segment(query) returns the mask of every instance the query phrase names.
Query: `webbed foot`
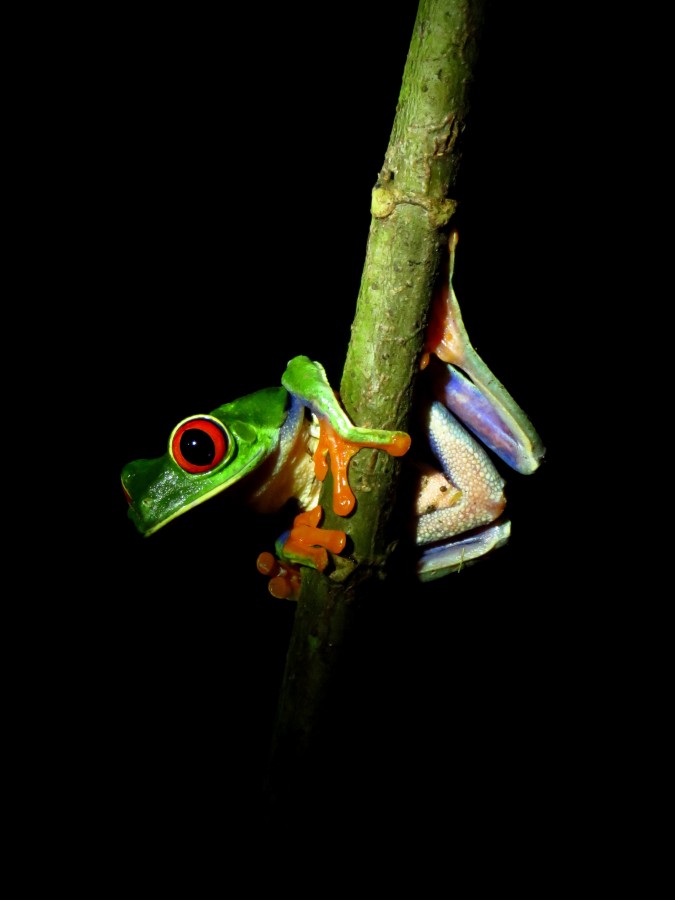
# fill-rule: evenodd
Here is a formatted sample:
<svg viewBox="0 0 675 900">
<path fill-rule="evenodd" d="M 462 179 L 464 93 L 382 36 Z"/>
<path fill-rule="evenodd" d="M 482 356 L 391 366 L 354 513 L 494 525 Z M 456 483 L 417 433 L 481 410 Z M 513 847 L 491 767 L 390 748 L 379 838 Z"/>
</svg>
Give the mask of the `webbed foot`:
<svg viewBox="0 0 675 900">
<path fill-rule="evenodd" d="M 471 533 L 461 535 L 446 543 L 429 548 L 424 551 L 417 564 L 417 574 L 420 581 L 430 581 L 461 570 L 464 566 L 507 543 L 509 539 L 511 527 L 509 520 L 500 523 L 496 523 L 486 526 Z"/>
<path fill-rule="evenodd" d="M 297 599 L 299 594 L 302 566 L 324 571 L 329 562 L 328 551 L 338 554 L 344 549 L 346 542 L 346 532 L 334 529 L 322 529 L 319 525 L 323 515 L 323 508 L 318 505 L 312 509 L 298 514 L 294 519 L 292 528 L 280 536 L 275 545 L 277 557 L 267 552 L 260 554 L 257 561 L 257 567 L 260 572 L 270 578 L 268 587 L 273 596 L 283 599 Z"/>
</svg>

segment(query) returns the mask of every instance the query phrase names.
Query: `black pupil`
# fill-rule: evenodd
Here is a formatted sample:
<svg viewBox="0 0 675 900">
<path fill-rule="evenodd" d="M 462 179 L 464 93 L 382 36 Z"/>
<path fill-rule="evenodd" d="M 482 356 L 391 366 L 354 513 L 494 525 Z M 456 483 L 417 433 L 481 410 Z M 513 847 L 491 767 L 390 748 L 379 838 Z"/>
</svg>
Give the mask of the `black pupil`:
<svg viewBox="0 0 675 900">
<path fill-rule="evenodd" d="M 183 456 L 190 464 L 197 466 L 206 466 L 213 462 L 216 452 L 214 443 L 211 437 L 201 429 L 193 428 L 187 430 L 181 435 L 180 442 L 180 449 Z"/>
</svg>

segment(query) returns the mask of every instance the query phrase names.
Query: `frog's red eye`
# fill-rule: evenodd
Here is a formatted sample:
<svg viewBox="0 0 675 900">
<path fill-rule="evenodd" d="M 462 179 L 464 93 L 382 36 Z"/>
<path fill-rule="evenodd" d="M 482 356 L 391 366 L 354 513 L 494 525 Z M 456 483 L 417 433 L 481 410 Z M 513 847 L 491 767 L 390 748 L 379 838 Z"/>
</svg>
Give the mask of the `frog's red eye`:
<svg viewBox="0 0 675 900">
<path fill-rule="evenodd" d="M 200 473 L 212 471 L 228 456 L 231 444 L 227 431 L 221 423 L 211 417 L 195 416 L 182 422 L 175 428 L 170 440 L 170 448 L 172 456 L 181 468 L 190 473 Z"/>
</svg>

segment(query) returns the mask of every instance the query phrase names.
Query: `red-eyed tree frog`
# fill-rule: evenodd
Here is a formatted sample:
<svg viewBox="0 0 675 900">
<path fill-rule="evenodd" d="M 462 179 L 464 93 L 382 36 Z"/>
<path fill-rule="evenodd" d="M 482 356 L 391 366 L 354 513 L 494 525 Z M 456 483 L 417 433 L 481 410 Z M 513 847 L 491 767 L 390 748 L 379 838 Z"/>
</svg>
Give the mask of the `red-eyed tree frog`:
<svg viewBox="0 0 675 900">
<path fill-rule="evenodd" d="M 320 528 L 322 511 L 317 499 L 330 462 L 333 479 L 333 509 L 343 517 L 353 511 L 356 502 L 348 481 L 349 459 L 363 447 L 376 448 L 397 457 L 407 454 L 412 439 L 405 433 L 354 426 L 341 407 L 321 364 L 301 355 L 289 360 L 279 387 L 265 388 L 206 413 L 190 416 L 177 424 L 169 437 L 167 452 L 161 458 L 131 462 L 122 470 L 122 485 L 129 504 L 128 514 L 141 534 L 150 535 L 192 508 L 235 484 L 245 487 L 245 500 L 259 513 L 275 512 L 294 497 L 299 511 L 292 528 L 276 541 L 276 557 L 264 552 L 258 559 L 258 569 L 269 578 L 270 593 L 295 600 L 299 594 L 301 566 L 325 570 L 329 560 L 328 551 L 339 554 L 347 544 L 344 531 Z M 417 465 L 416 542 L 420 549 L 416 575 L 423 581 L 441 577 L 507 543 L 511 523 L 500 516 L 505 508 L 504 481 L 481 442 L 516 471 L 527 474 L 536 470 L 546 451 L 526 415 L 473 349 L 464 326 L 452 282 L 457 234 L 452 232 L 449 243 L 449 274 L 434 303 L 420 367 L 425 370 L 434 354 L 433 393 L 421 412 L 430 447 L 439 468 Z"/>
</svg>

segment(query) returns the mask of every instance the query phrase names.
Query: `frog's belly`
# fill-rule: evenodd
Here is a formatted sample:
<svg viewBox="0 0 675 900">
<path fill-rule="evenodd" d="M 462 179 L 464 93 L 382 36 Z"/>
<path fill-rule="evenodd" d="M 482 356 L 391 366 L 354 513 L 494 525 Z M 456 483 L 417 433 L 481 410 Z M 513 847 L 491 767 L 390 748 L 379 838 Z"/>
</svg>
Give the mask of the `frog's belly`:
<svg viewBox="0 0 675 900">
<path fill-rule="evenodd" d="M 291 498 L 296 498 L 300 511 L 313 508 L 318 502 L 321 486 L 315 474 L 313 456 L 317 441 L 317 437 L 312 423 L 305 420 L 303 415 L 292 436 L 287 434 L 285 440 L 280 443 L 280 449 L 263 467 L 258 485 L 250 496 L 249 503 L 257 513 L 272 513 L 278 510 Z"/>
</svg>

